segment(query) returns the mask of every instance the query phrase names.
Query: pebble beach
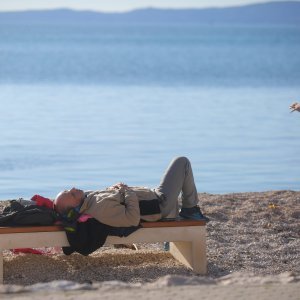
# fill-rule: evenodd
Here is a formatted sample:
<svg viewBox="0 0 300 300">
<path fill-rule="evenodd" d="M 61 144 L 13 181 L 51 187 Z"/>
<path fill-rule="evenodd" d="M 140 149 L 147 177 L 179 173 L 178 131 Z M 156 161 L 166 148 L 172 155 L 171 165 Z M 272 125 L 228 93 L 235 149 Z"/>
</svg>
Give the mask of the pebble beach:
<svg viewBox="0 0 300 300">
<path fill-rule="evenodd" d="M 246 286 L 250 297 L 254 292 L 266 293 L 264 299 L 286 298 L 277 290 L 281 288 L 290 299 L 297 299 L 300 283 L 300 192 L 292 191 L 270 191 L 266 192 L 237 193 L 220 195 L 201 193 L 199 197 L 202 210 L 211 219 L 207 226 L 207 245 L 208 275 L 198 276 L 175 260 L 168 252 L 163 251 L 163 244 L 138 244 L 138 250 L 118 249 L 111 247 L 104 247 L 87 257 L 76 254 L 66 256 L 57 249 L 46 249 L 49 253 L 44 255 L 24 254 L 14 254 L 8 250 L 4 254 L 4 285 L 0 286 L 1 297 L 19 297 L 23 299 L 40 297 L 41 290 L 46 299 L 54 297 L 63 299 L 71 294 L 76 298 L 77 293 L 85 291 L 87 299 L 94 299 L 100 291 L 109 297 L 121 290 L 132 299 L 148 290 L 156 297 L 161 296 L 171 290 L 175 298 L 182 298 L 185 290 L 189 291 L 188 295 L 192 297 L 204 289 L 207 296 L 220 290 L 220 295 L 214 295 L 214 299 L 225 299 L 223 288 L 233 293 L 232 298 L 236 296 L 229 286 L 238 286 L 234 290 L 238 292 L 240 286 Z M 265 291 L 266 286 L 276 288 Z M 161 287 L 161 293 L 157 293 L 157 287 Z M 1 201 L 2 207 L 7 202 Z"/>
</svg>

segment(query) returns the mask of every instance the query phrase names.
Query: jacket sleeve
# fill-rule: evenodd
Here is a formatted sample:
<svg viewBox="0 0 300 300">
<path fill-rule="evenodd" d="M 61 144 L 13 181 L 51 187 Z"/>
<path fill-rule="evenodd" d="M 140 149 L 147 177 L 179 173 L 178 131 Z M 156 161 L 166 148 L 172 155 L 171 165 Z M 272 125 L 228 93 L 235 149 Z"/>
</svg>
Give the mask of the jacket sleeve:
<svg viewBox="0 0 300 300">
<path fill-rule="evenodd" d="M 115 227 L 124 227 L 137 226 L 140 221 L 140 213 L 139 202 L 137 194 L 133 190 L 129 190 L 122 194 L 118 191 L 106 191 L 94 192 L 94 194 L 88 196 L 84 202 L 80 211 L 82 213 L 88 214 L 90 215 L 101 223 Z"/>
<path fill-rule="evenodd" d="M 137 226 L 140 222 L 140 210 L 139 203 L 137 195 L 134 191 L 130 190 L 122 194 L 118 192 L 117 193 L 106 198 L 103 202 L 103 209 L 98 210 L 98 213 L 96 219 L 105 224 L 116 227 L 124 227 Z"/>
<path fill-rule="evenodd" d="M 136 226 L 139 224 L 140 220 L 140 213 L 138 197 L 134 191 L 128 190 L 130 191 L 125 191 L 124 197 L 124 201 L 125 200 L 123 204 L 120 203 L 116 203 L 116 204 L 112 211 L 112 215 L 110 215 L 111 220 L 113 220 L 113 225 L 111 226 L 123 227 Z"/>
</svg>

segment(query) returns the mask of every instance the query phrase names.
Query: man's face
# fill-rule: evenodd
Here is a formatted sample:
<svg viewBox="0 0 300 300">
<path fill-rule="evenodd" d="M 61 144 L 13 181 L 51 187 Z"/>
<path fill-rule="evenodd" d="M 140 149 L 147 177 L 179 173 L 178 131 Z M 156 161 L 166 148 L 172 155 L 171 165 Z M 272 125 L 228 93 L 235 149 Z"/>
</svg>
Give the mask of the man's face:
<svg viewBox="0 0 300 300">
<path fill-rule="evenodd" d="M 69 210 L 70 209 L 75 207 L 81 204 L 81 203 L 84 198 L 84 192 L 81 190 L 73 187 L 72 189 L 63 191 L 59 193 L 56 197 L 54 201 L 55 206 L 55 210 L 59 212 L 59 213 L 63 213 Z"/>
</svg>

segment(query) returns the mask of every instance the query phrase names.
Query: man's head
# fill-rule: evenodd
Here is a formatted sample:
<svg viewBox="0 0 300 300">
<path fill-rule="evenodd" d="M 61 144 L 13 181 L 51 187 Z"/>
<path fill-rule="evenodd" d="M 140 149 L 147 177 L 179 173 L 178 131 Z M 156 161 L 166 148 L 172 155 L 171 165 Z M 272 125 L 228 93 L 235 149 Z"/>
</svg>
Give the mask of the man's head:
<svg viewBox="0 0 300 300">
<path fill-rule="evenodd" d="M 54 201 L 54 207 L 57 212 L 61 214 L 65 213 L 66 212 L 72 208 L 76 207 L 81 204 L 84 198 L 84 192 L 81 190 L 73 187 L 73 188 L 69 190 L 61 191 L 56 197 Z"/>
</svg>

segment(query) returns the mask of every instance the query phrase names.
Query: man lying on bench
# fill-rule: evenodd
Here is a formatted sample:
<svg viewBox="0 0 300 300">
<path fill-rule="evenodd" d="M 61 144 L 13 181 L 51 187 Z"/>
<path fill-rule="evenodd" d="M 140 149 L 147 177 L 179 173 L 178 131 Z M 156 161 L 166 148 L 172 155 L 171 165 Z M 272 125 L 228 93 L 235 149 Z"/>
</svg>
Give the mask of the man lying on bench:
<svg viewBox="0 0 300 300">
<path fill-rule="evenodd" d="M 139 227 L 140 221 L 157 221 L 163 218 L 176 218 L 178 209 L 178 198 L 181 193 L 182 207 L 179 214 L 182 219 L 201 220 L 208 221 L 208 218 L 203 215 L 198 205 L 199 201 L 190 162 L 186 157 L 177 157 L 171 162 L 164 175 L 158 187 L 152 190 L 144 187 L 130 187 L 123 183 L 118 183 L 104 190 L 96 191 L 89 191 L 85 192 L 79 189 L 74 188 L 60 192 L 56 197 L 54 201 L 54 209 L 64 218 L 85 214 L 90 216 L 99 223 L 95 222 L 91 225 L 87 224 L 80 224 L 81 228 L 76 227 L 76 235 L 67 231 L 68 240 L 73 249 L 69 249 L 71 252 L 76 251 L 82 254 L 89 254 L 97 247 L 102 245 L 107 235 L 127 236 Z M 105 235 L 101 238 L 98 233 L 96 236 L 94 232 L 100 232 Z M 169 250 L 169 244 L 165 242 L 165 250 Z M 64 248 L 64 253 L 68 254 L 68 250 Z M 93 238 L 88 238 L 85 236 L 93 236 Z"/>
<path fill-rule="evenodd" d="M 141 227 L 139 221 L 157 221 L 163 218 L 168 219 L 177 217 L 178 205 L 178 197 L 181 193 L 182 207 L 179 214 L 181 218 L 186 219 L 208 221 L 199 208 L 198 203 L 199 202 L 191 165 L 188 159 L 184 157 L 178 157 L 171 162 L 158 187 L 152 190 L 144 187 L 129 187 L 125 184 L 119 183 L 101 191 L 91 191 L 85 192 L 79 189 L 73 188 L 59 193 L 53 202 L 36 194 L 32 199 L 39 205 L 48 206 L 37 210 L 36 205 L 29 205 L 24 207 L 16 201 L 11 204 L 12 214 L 3 214 L 2 219 L 4 226 L 7 219 L 13 226 L 20 225 L 50 225 L 59 219 L 66 232 L 70 247 L 63 248 L 65 254 L 70 254 L 75 251 L 84 255 L 88 255 L 103 245 L 109 235 L 122 237 L 126 237 Z M 20 211 L 15 212 L 15 205 L 22 206 Z M 54 213 L 53 208 L 58 213 Z"/>
<path fill-rule="evenodd" d="M 170 252 L 178 260 L 199 274 L 205 274 L 207 269 L 206 252 L 206 233 L 205 224 L 208 219 L 202 214 L 198 204 L 198 198 L 193 176 L 191 165 L 188 159 L 184 157 L 180 157 L 173 160 L 169 166 L 159 186 L 153 190 L 139 187 L 129 187 L 122 182 L 102 191 L 93 191 L 87 192 L 74 188 L 59 193 L 54 201 L 35 195 L 32 199 L 43 207 L 46 201 L 51 216 L 56 216 L 49 225 L 57 220 L 61 220 L 61 225 L 58 229 L 50 226 L 20 228 L 12 227 L 3 227 L 0 236 L 0 284 L 3 278 L 3 263 L 2 250 L 23 247 L 46 247 L 59 246 L 63 247 L 63 252 L 68 255 L 76 251 L 81 254 L 88 255 L 103 246 L 108 240 L 108 244 L 117 244 L 137 242 L 157 242 L 170 241 Z M 181 192 L 182 206 L 179 215 L 184 219 L 189 219 L 193 221 L 173 222 L 139 222 L 142 221 L 156 221 L 169 216 L 171 212 L 178 209 L 178 197 Z M 25 219 L 32 222 L 31 217 Z M 21 225 L 13 222 L 13 226 Z M 62 233 L 62 226 L 66 231 Z M 27 205 L 31 207 L 40 205 Z M 193 220 L 204 221 L 199 222 Z"/>
<path fill-rule="evenodd" d="M 104 190 L 96 191 L 89 191 L 85 192 L 79 189 L 74 188 L 60 192 L 56 197 L 54 201 L 54 208 L 61 216 L 66 216 L 72 212 L 75 214 L 87 214 L 103 224 L 115 227 L 124 227 L 139 226 L 140 220 L 149 221 L 157 221 L 170 215 L 178 206 L 178 198 L 181 193 L 182 207 L 179 216 L 185 219 L 200 220 L 209 221 L 202 213 L 198 205 L 199 201 L 190 162 L 186 157 L 178 157 L 171 162 L 164 175 L 158 187 L 152 190 L 152 189 L 141 187 L 130 187 L 123 183 L 116 184 Z"/>
</svg>

